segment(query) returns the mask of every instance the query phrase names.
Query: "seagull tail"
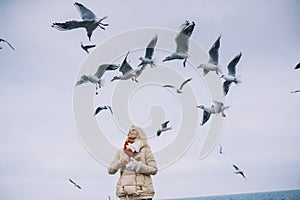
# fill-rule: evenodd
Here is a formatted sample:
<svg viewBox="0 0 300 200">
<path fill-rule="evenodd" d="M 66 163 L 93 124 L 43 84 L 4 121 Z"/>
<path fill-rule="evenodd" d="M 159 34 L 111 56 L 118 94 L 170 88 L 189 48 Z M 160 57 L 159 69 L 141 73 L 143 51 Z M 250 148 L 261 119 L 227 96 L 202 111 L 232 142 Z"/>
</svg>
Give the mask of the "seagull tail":
<svg viewBox="0 0 300 200">
<path fill-rule="evenodd" d="M 242 81 L 242 77 L 239 73 L 236 78 L 237 78 L 236 83 L 238 85 L 240 85 Z"/>
</svg>

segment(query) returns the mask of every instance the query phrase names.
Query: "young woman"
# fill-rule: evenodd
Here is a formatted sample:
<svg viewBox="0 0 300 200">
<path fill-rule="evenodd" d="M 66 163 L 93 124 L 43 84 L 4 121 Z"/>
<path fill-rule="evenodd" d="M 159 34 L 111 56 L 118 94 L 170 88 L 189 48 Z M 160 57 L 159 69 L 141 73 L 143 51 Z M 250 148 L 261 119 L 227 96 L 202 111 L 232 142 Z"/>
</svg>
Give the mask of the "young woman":
<svg viewBox="0 0 300 200">
<path fill-rule="evenodd" d="M 153 155 L 145 134 L 141 128 L 136 126 L 132 126 L 130 128 L 123 148 L 119 149 L 116 154 L 108 169 L 108 174 L 115 174 L 120 168 L 120 177 L 117 183 L 116 191 L 116 195 L 122 200 L 151 200 L 153 197 L 155 192 L 154 191 L 152 180 L 150 175 L 154 175 L 158 172 L 156 161 Z"/>
</svg>

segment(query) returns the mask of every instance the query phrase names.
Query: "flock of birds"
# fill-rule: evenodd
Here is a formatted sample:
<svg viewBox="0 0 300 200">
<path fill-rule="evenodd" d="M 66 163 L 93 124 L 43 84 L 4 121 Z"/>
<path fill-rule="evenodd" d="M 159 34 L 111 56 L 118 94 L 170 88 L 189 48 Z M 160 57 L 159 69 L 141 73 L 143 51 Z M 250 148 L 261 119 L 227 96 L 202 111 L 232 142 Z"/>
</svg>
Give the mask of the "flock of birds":
<svg viewBox="0 0 300 200">
<path fill-rule="evenodd" d="M 122 73 L 112 77 L 111 82 L 119 80 L 118 81 L 131 80 L 138 83 L 138 78 L 143 72 L 148 65 L 152 68 L 157 66 L 153 58 L 159 35 L 155 34 L 145 48 L 145 55 L 139 58 L 140 62 L 135 68 L 127 61 L 130 51 L 127 52 L 121 64 L 102 64 L 99 66 L 94 74 L 83 74 L 74 86 L 76 87 L 86 83 L 92 83 L 95 87 L 95 94 L 97 95 L 100 88 L 104 86 L 105 80 L 101 78 L 108 71 L 118 71 Z M 234 83 L 237 84 L 242 82 L 236 75 L 236 67 L 243 53 L 240 53 L 230 61 L 227 67 L 228 73 L 224 74 L 221 66 L 219 63 L 219 54 L 221 34 L 209 49 L 209 59 L 207 63 L 201 63 L 196 69 L 203 69 L 203 76 L 204 76 L 211 72 L 215 72 L 220 78 L 224 79 L 223 88 L 224 96 L 228 94 L 230 86 Z M 93 31 L 98 27 L 104 29 L 108 24 L 103 23 L 103 20 L 107 18 L 107 16 L 99 18 L 90 10 L 80 3 L 73 3 L 79 12 L 82 20 L 80 21 L 74 20 L 63 22 L 64 23 L 54 22 L 52 25 L 53 28 L 63 31 L 81 28 L 85 28 L 89 40 L 90 42 Z M 187 61 L 189 57 L 189 40 L 195 27 L 195 22 L 189 22 L 187 19 L 180 27 L 180 29 L 175 38 L 176 48 L 174 52 L 164 58 L 161 62 L 167 62 L 173 60 L 183 60 L 183 67 L 187 66 Z M 210 118 L 211 114 L 221 114 L 222 117 L 226 117 L 225 110 L 229 109 L 229 106 L 225 106 L 223 102 L 213 100 L 212 105 L 208 106 L 200 105 L 195 107 L 203 110 L 203 115 L 201 125 L 204 125 Z M 188 78 L 181 83 L 179 87 L 169 84 L 161 86 L 165 88 L 174 89 L 180 96 L 184 91 L 184 87 L 192 81 L 192 78 Z M 162 123 L 160 128 L 156 132 L 157 137 L 161 136 L 162 133 L 173 129 L 169 126 L 170 120 Z M 104 110 L 109 110 L 113 116 L 113 110 L 111 106 L 107 105 L 103 105 L 97 107 L 94 113 L 95 116 Z M 81 48 L 85 50 L 88 54 L 90 48 L 93 48 L 97 45 L 84 45 L 81 41 Z M 235 173 L 240 174 L 245 177 L 242 171 L 235 165 L 233 165 L 236 171 Z"/>
<path fill-rule="evenodd" d="M 111 80 L 111 82 L 118 80 L 128 80 L 130 79 L 138 83 L 137 78 L 140 76 L 147 66 L 154 67 L 158 66 L 153 59 L 154 52 L 158 41 L 158 36 L 156 33 L 146 47 L 145 54 L 144 56 L 139 58 L 140 64 L 136 67 L 132 67 L 127 60 L 130 51 L 128 51 L 123 61 L 120 65 L 116 64 L 101 64 L 98 68 L 95 74 L 88 74 L 82 75 L 75 85 L 75 87 L 89 82 L 95 85 L 97 95 L 100 88 L 104 86 L 104 81 L 102 78 L 105 72 L 118 70 L 122 74 L 114 76 Z M 237 84 L 242 83 L 236 72 L 236 67 L 240 60 L 242 55 L 241 52 L 232 59 L 227 66 L 228 73 L 224 74 L 221 66 L 219 63 L 219 53 L 221 38 L 221 34 L 213 44 L 208 52 L 209 54 L 209 59 L 207 63 L 200 64 L 197 69 L 203 69 L 203 76 L 204 76 L 211 72 L 215 72 L 220 78 L 224 79 L 223 88 L 224 96 L 226 96 L 232 83 Z M 92 33 L 99 27 L 104 30 L 109 24 L 103 22 L 107 17 L 98 18 L 90 9 L 79 3 L 75 2 L 74 5 L 78 11 L 81 17 L 81 20 L 72 20 L 60 23 L 61 22 L 55 22 L 50 26 L 61 31 L 66 31 L 81 28 L 85 29 L 87 34 L 88 40 L 91 41 Z M 186 20 L 181 26 L 180 29 L 175 38 L 176 48 L 173 53 L 165 57 L 162 61 L 163 62 L 174 60 L 183 60 L 183 67 L 186 67 L 186 62 L 189 57 L 188 53 L 189 47 L 189 40 L 195 27 L 195 23 Z M 199 124 L 204 125 L 209 119 L 212 114 L 221 114 L 222 117 L 226 117 L 225 110 L 229 109 L 229 106 L 225 106 L 223 102 L 212 100 L 212 105 L 209 106 L 199 105 L 195 107 L 203 110 L 202 122 Z M 185 85 L 192 81 L 192 78 L 188 78 L 178 87 L 171 85 L 162 85 L 162 87 L 167 88 L 174 89 L 178 94 L 182 94 Z M 159 137 L 164 132 L 172 130 L 172 127 L 168 126 L 170 121 L 167 121 L 162 123 L 156 134 Z M 113 111 L 110 105 L 105 105 L 103 106 L 98 106 L 94 113 L 95 116 L 104 110 L 109 110 L 113 116 Z M 81 48 L 88 54 L 89 50 L 97 46 L 93 44 L 89 45 L 84 45 L 81 41 Z M 235 174 L 239 174 L 246 179 L 244 172 L 240 170 L 238 166 L 234 164 L 232 164 Z M 0 43 L 6 43 L 12 50 L 16 49 L 7 41 L 0 38 Z M 82 189 L 79 185 L 69 178 L 69 180 L 77 189 Z M 225 155 L 221 145 L 220 146 L 219 153 Z M 294 69 L 296 70 L 300 69 L 300 63 L 298 63 Z M 298 93 L 300 90 L 295 90 L 290 93 Z M 4 47 L 0 46 L 0 50 Z"/>
</svg>

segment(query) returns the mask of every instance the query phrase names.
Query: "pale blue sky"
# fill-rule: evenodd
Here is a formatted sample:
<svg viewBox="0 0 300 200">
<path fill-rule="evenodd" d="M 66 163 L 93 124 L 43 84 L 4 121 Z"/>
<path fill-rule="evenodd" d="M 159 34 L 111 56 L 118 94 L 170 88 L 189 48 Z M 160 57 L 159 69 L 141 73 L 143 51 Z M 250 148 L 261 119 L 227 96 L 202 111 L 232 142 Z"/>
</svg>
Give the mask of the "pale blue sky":
<svg viewBox="0 0 300 200">
<path fill-rule="evenodd" d="M 300 94 L 290 94 L 291 90 L 300 89 L 300 72 L 293 69 L 300 60 L 300 42 L 299 1 L 295 0 L 240 1 L 236 0 L 224 1 L 219 0 L 207 1 L 186 0 L 174 3 L 174 1 L 123 1 L 119 0 L 103 1 L 84 0 L 80 2 L 95 12 L 99 17 L 107 15 L 109 26 L 106 31 L 96 30 L 93 34 L 91 43 L 99 44 L 110 37 L 135 28 L 152 27 L 166 28 L 176 31 L 181 23 L 187 19 L 197 23 L 191 38 L 208 50 L 217 37 L 222 33 L 220 56 L 224 71 L 227 63 L 241 51 L 243 55 L 237 69 L 243 81 L 239 86 L 233 85 L 225 103 L 230 105 L 220 139 L 226 156 L 219 155 L 217 147 L 205 160 L 197 160 L 197 153 L 201 141 L 195 142 L 183 157 L 153 177 L 156 194 L 155 199 L 195 196 L 200 196 L 300 188 L 300 164 L 299 147 L 300 137 L 298 127 Z M 71 0 L 60 1 L 14 0 L 8 1 L 0 0 L 1 23 L 0 38 L 6 39 L 16 48 L 15 52 L 0 42 L 2 48 L 0 52 L 1 129 L 0 140 L 0 199 L 12 200 L 17 199 L 29 200 L 42 199 L 105 199 L 109 195 L 115 198 L 115 185 L 119 174 L 113 176 L 107 175 L 107 169 L 92 157 L 82 145 L 76 131 L 76 125 L 73 119 L 72 100 L 72 88 L 76 80 L 77 74 L 87 55 L 80 47 L 80 41 L 88 42 L 85 31 L 79 30 L 61 32 L 49 27 L 54 22 L 80 18 Z M 233 174 L 232 162 L 236 164 L 245 171 L 248 181 Z M 77 190 L 68 182 L 68 178 L 75 180 L 83 187 L 82 191 Z"/>
</svg>

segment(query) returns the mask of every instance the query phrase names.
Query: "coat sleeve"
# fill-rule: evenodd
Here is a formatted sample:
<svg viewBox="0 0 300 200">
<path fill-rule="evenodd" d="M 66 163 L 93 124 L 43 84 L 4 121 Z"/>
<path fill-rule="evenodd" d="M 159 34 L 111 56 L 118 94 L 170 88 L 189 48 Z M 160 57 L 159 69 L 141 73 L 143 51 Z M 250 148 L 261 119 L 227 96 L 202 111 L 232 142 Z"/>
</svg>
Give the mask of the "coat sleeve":
<svg viewBox="0 0 300 200">
<path fill-rule="evenodd" d="M 110 165 L 108 169 L 108 173 L 111 174 L 115 174 L 118 170 L 119 168 L 123 167 L 124 164 L 122 163 L 120 159 L 120 155 L 121 151 L 119 150 L 118 150 L 114 157 L 114 158 Z"/>
<path fill-rule="evenodd" d="M 157 172 L 158 171 L 156 161 L 154 157 L 153 153 L 152 153 L 150 148 L 147 148 L 146 152 L 145 153 L 145 160 L 146 162 L 144 163 L 140 161 L 139 161 L 135 170 L 138 173 L 140 173 L 148 175 L 155 175 Z"/>
</svg>

